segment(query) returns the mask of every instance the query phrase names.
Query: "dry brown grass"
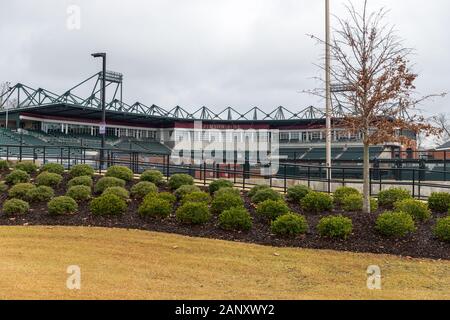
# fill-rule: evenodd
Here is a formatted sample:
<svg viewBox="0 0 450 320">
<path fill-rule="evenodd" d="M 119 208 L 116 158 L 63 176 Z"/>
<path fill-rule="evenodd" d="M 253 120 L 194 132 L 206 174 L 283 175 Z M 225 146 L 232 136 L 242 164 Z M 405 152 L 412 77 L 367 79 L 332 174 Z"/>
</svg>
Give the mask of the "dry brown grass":
<svg viewBox="0 0 450 320">
<path fill-rule="evenodd" d="M 97 228 L 29 227 L 0 227 L 0 299 L 450 299 L 450 261 L 412 260 L 384 255 L 358 254 L 296 249 L 284 249 L 147 232 Z M 371 291 L 366 288 L 366 270 L 369 265 L 378 265 L 382 268 L 383 290 Z M 82 273 L 82 287 L 79 292 L 66 289 L 67 269 L 68 265 L 80 265 Z"/>
</svg>

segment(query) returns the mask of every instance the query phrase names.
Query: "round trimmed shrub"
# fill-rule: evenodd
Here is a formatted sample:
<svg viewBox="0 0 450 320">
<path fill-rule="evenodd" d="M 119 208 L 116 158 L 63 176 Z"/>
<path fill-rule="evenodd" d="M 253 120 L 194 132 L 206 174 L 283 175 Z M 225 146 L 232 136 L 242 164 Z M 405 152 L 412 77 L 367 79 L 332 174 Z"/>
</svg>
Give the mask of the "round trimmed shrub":
<svg viewBox="0 0 450 320">
<path fill-rule="evenodd" d="M 92 198 L 91 197 L 92 195 L 92 191 L 91 187 L 83 185 L 76 185 L 69 188 L 66 194 L 66 196 L 70 197 L 76 201 L 78 202 L 87 201 Z"/>
<path fill-rule="evenodd" d="M 120 215 L 126 212 L 127 208 L 127 204 L 125 200 L 114 194 L 106 194 L 92 200 L 90 204 L 90 209 L 93 214 L 99 216 Z"/>
<path fill-rule="evenodd" d="M 291 211 L 290 210 L 286 203 L 282 200 L 266 200 L 258 205 L 256 210 L 257 214 L 265 218 L 266 219 L 271 221 L 276 219 L 280 216 L 287 214 Z"/>
<path fill-rule="evenodd" d="M 300 203 L 300 202 L 306 195 L 312 191 L 311 189 L 306 186 L 301 185 L 298 185 L 288 188 L 287 193 L 287 199 L 292 202 Z"/>
<path fill-rule="evenodd" d="M 359 191 L 357 189 L 349 187 L 340 187 L 342 188 L 338 188 L 333 195 L 334 202 L 337 206 L 341 206 L 344 199 L 346 197 L 350 195 L 361 195 Z"/>
<path fill-rule="evenodd" d="M 186 203 L 177 209 L 176 214 L 177 220 L 183 223 L 188 224 L 202 224 L 206 223 L 210 220 L 211 216 L 207 204 L 203 203 Z"/>
<path fill-rule="evenodd" d="M 176 190 L 185 185 L 194 185 L 194 180 L 192 176 L 185 174 L 175 174 L 171 176 L 169 180 L 169 186 L 171 190 Z"/>
<path fill-rule="evenodd" d="M 70 188 L 76 186 L 83 186 L 92 187 L 93 185 L 93 181 L 92 177 L 88 176 L 81 176 L 71 179 L 68 183 L 68 187 Z"/>
<path fill-rule="evenodd" d="M 283 199 L 282 195 L 278 192 L 274 190 L 269 188 L 270 189 L 264 189 L 257 191 L 253 197 L 251 199 L 253 203 L 258 204 L 268 200 L 275 200 L 273 201 L 281 200 Z"/>
<path fill-rule="evenodd" d="M 164 175 L 159 171 L 157 170 L 147 170 L 141 174 L 140 179 L 141 181 L 154 183 L 154 184 L 158 185 L 162 183 L 164 179 Z"/>
<path fill-rule="evenodd" d="M 172 204 L 168 201 L 162 198 L 156 197 L 157 198 L 149 199 L 145 200 L 139 207 L 138 212 L 141 216 L 147 217 L 160 218 L 167 218 L 171 213 L 173 208 Z"/>
<path fill-rule="evenodd" d="M 100 179 L 99 179 L 96 184 L 94 189 L 95 193 L 101 194 L 102 193 L 108 188 L 113 187 L 120 187 L 124 188 L 126 184 L 127 183 L 123 180 L 118 178 L 112 177 L 104 177 Z"/>
<path fill-rule="evenodd" d="M 218 190 L 214 193 L 214 197 L 223 195 L 224 194 L 230 194 L 241 197 L 240 191 L 239 189 L 231 188 L 225 187 L 227 188 L 222 188 Z"/>
<path fill-rule="evenodd" d="M 349 194 L 341 200 L 341 207 L 344 211 L 351 212 L 361 212 L 363 209 L 363 195 L 359 194 Z M 378 203 L 376 199 L 372 198 L 371 197 L 370 202 L 371 212 L 376 212 L 378 209 Z"/>
<path fill-rule="evenodd" d="M 212 195 L 217 191 L 223 188 L 233 188 L 234 186 L 234 184 L 230 181 L 224 179 L 221 179 L 211 182 L 208 188 L 211 195 Z"/>
<path fill-rule="evenodd" d="M 179 199 L 181 199 L 185 197 L 187 195 L 191 193 L 197 192 L 201 192 L 200 188 L 196 186 L 192 185 L 184 185 L 174 191 L 175 196 Z"/>
<path fill-rule="evenodd" d="M 3 213 L 6 215 L 24 215 L 28 213 L 30 209 L 30 207 L 28 203 L 22 200 L 18 199 L 12 199 L 5 201 L 3 205 Z"/>
<path fill-rule="evenodd" d="M 281 236 L 293 237 L 304 234 L 308 231 L 308 224 L 306 218 L 303 216 L 292 213 L 280 216 L 276 220 L 271 223 L 271 231 L 275 234 Z"/>
<path fill-rule="evenodd" d="M 20 170 L 15 170 L 8 175 L 7 176 L 5 180 L 7 184 L 11 185 L 15 185 L 19 183 L 26 183 L 30 181 L 30 176 L 27 172 Z"/>
<path fill-rule="evenodd" d="M 221 229 L 228 230 L 240 230 L 247 231 L 251 229 L 252 225 L 252 221 L 251 217 L 249 213 L 245 208 L 240 207 L 237 207 L 226 210 L 219 215 L 219 225 Z"/>
<path fill-rule="evenodd" d="M 72 167 L 69 172 L 71 177 L 74 178 L 76 177 L 87 176 L 91 177 L 94 176 L 94 168 L 87 164 L 79 164 Z"/>
<path fill-rule="evenodd" d="M 3 171 L 8 171 L 10 167 L 10 165 L 8 161 L 4 160 L 0 160 L 0 171 L 5 172 Z"/>
<path fill-rule="evenodd" d="M 9 190 L 8 194 L 10 198 L 15 198 L 23 200 L 27 200 L 27 193 L 31 190 L 35 189 L 37 187 L 36 186 L 30 183 L 19 183 L 14 186 Z"/>
<path fill-rule="evenodd" d="M 189 194 L 188 194 L 181 199 L 182 204 L 190 202 L 199 202 L 209 204 L 211 201 L 211 197 L 208 193 L 204 192 L 194 192 Z"/>
<path fill-rule="evenodd" d="M 213 200 L 211 204 L 211 211 L 215 214 L 219 214 L 226 210 L 230 209 L 234 207 L 242 207 L 244 206 L 244 202 L 240 196 L 238 196 L 231 194 L 221 194 L 223 195 L 216 196 Z"/>
<path fill-rule="evenodd" d="M 395 203 L 394 207 L 396 212 L 403 212 L 408 214 L 412 216 L 415 221 L 426 221 L 430 219 L 432 215 L 430 210 L 427 204 L 417 200 L 413 199 L 404 199 L 406 200 L 399 201 Z"/>
<path fill-rule="evenodd" d="M 428 200 L 428 203 L 429 209 L 436 213 L 442 213 L 447 212 L 450 208 L 450 193 L 440 192 L 438 193 L 432 193 Z"/>
<path fill-rule="evenodd" d="M 60 196 L 62 197 L 57 197 L 48 202 L 48 213 L 51 215 L 69 215 L 74 214 L 78 211 L 78 206 L 75 200 L 70 197 L 64 196 Z"/>
<path fill-rule="evenodd" d="M 40 170 L 42 172 L 48 172 L 57 174 L 61 175 L 64 173 L 65 169 L 63 165 L 55 163 L 48 163 L 44 165 L 43 165 Z"/>
<path fill-rule="evenodd" d="M 440 239 L 441 241 L 450 242 L 450 217 L 445 217 L 447 218 L 442 218 L 437 220 L 437 223 L 434 229 L 434 233 L 436 237 Z"/>
<path fill-rule="evenodd" d="M 102 194 L 102 195 L 113 194 L 118 196 L 124 200 L 128 200 L 130 197 L 130 193 L 125 188 L 119 187 L 108 187 Z"/>
<path fill-rule="evenodd" d="M 271 189 L 270 186 L 264 185 L 257 185 L 253 187 L 248 193 L 248 197 L 251 199 L 258 191 L 266 189 Z"/>
<path fill-rule="evenodd" d="M 177 200 L 175 196 L 172 194 L 168 192 L 162 192 L 155 195 L 157 196 L 157 197 L 164 200 L 168 201 L 172 206 L 176 203 Z"/>
<path fill-rule="evenodd" d="M 31 161 L 21 161 L 23 162 L 19 162 L 15 165 L 15 169 L 17 170 L 21 170 L 26 172 L 29 174 L 31 174 L 37 172 L 38 168 L 36 164 Z"/>
<path fill-rule="evenodd" d="M 410 192 L 404 189 L 400 188 L 392 188 L 390 189 L 381 191 L 378 196 L 378 205 L 384 208 L 393 208 L 395 203 L 399 201 L 407 199 L 411 199 L 412 197 Z"/>
<path fill-rule="evenodd" d="M 46 186 L 38 186 L 40 187 L 30 189 L 26 194 L 26 198 L 30 203 L 34 203 L 47 202 L 51 200 L 55 195 L 55 194 L 54 190 L 50 187 Z"/>
<path fill-rule="evenodd" d="M 347 239 L 351 234 L 353 230 L 353 224 L 351 219 L 340 215 L 338 216 L 331 216 L 322 218 L 319 222 L 317 226 L 317 230 L 319 234 L 323 237 L 335 239 Z"/>
<path fill-rule="evenodd" d="M 144 181 L 136 184 L 131 188 L 131 195 L 135 198 L 141 199 L 145 198 L 148 194 L 152 193 L 156 193 L 158 192 L 158 188 L 157 187 L 153 182 Z"/>
<path fill-rule="evenodd" d="M 134 175 L 132 170 L 127 167 L 123 166 L 112 166 L 107 169 L 107 171 L 105 175 L 107 177 L 113 177 L 124 180 L 124 181 L 129 182 L 133 180 Z"/>
<path fill-rule="evenodd" d="M 331 196 L 327 194 L 323 193 L 315 192 L 311 192 L 305 196 L 301 202 L 301 206 L 304 211 L 311 213 L 321 213 L 331 211 L 333 208 L 333 200 Z"/>
<path fill-rule="evenodd" d="M 393 212 L 387 211 L 379 216 L 376 222 L 376 230 L 385 236 L 390 237 L 404 237 L 408 234 L 416 230 L 414 222 L 412 216 L 406 213 L 402 212 Z"/>
<path fill-rule="evenodd" d="M 3 193 L 8 191 L 9 187 L 6 183 L 2 181 L 1 183 L 0 181 L 0 193 Z"/>
<path fill-rule="evenodd" d="M 63 177 L 61 175 L 54 173 L 47 172 L 43 172 L 36 177 L 36 183 L 39 187 L 40 186 L 57 187 L 63 181 Z"/>
</svg>

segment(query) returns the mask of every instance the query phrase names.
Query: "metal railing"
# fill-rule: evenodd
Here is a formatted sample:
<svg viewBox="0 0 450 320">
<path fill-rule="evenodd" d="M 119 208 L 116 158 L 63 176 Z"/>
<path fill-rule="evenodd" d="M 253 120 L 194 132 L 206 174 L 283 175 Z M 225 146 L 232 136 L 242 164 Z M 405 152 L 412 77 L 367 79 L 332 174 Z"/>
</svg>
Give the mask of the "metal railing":
<svg viewBox="0 0 450 320">
<path fill-rule="evenodd" d="M 104 159 L 100 158 L 101 148 L 74 146 L 48 146 L 0 145 L 0 158 L 7 160 L 29 160 L 42 163 L 53 162 L 63 164 L 67 170 L 77 164 L 91 164 L 100 174 L 108 167 L 114 165 L 121 165 L 129 167 L 134 173 L 141 173 L 148 169 L 158 169 L 168 178 L 174 173 L 186 173 L 196 178 L 198 183 L 206 185 L 211 181 L 220 178 L 229 179 L 241 188 L 246 189 L 258 184 L 266 184 L 285 192 L 291 185 L 304 184 L 318 191 L 331 193 L 340 186 L 349 186 L 362 187 L 363 166 L 334 166 L 330 168 L 316 165 L 280 163 L 278 173 L 270 175 L 263 174 L 259 165 L 248 163 L 244 165 L 235 162 L 226 164 L 218 164 L 207 160 L 203 162 L 180 165 L 171 164 L 171 155 L 125 149 L 109 148 L 104 149 Z M 407 168 L 387 167 L 380 166 L 370 168 L 370 191 L 373 196 L 377 195 L 379 191 L 389 187 L 400 187 L 409 189 L 415 198 L 427 198 L 432 191 L 441 190 L 450 192 L 450 172 L 416 167 Z"/>
</svg>

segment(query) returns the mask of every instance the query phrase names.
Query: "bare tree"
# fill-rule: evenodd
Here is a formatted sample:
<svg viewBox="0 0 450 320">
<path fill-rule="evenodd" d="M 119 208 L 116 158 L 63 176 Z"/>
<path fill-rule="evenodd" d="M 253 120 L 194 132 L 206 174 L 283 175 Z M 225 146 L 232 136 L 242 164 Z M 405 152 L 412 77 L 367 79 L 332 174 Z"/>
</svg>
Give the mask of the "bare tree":
<svg viewBox="0 0 450 320">
<path fill-rule="evenodd" d="M 432 118 L 432 120 L 436 127 L 441 129 L 442 133 L 441 136 L 437 137 L 438 139 L 437 143 L 439 144 L 439 145 L 450 141 L 450 120 L 448 115 L 444 113 L 440 113 Z"/>
<path fill-rule="evenodd" d="M 368 0 L 364 0 L 362 10 L 358 10 L 350 3 L 346 6 L 348 13 L 348 18 L 335 17 L 338 26 L 334 29 L 332 41 L 328 44 L 314 36 L 320 43 L 330 46 L 332 63 L 331 68 L 331 78 L 334 86 L 346 88 L 335 93 L 341 106 L 352 112 L 342 117 L 336 125 L 356 134 L 361 133 L 364 146 L 364 176 L 363 180 L 364 212 L 370 213 L 370 160 L 369 149 L 371 145 L 381 145 L 394 142 L 406 143 L 408 138 L 401 134 L 405 130 L 417 133 L 422 132 L 428 135 L 437 133 L 438 129 L 429 124 L 424 118 L 416 114 L 418 104 L 436 95 L 431 95 L 415 98 L 415 88 L 414 83 L 418 75 L 411 70 L 409 58 L 414 50 L 405 47 L 393 28 L 384 22 L 387 12 L 384 8 L 375 12 L 368 12 Z"/>
</svg>

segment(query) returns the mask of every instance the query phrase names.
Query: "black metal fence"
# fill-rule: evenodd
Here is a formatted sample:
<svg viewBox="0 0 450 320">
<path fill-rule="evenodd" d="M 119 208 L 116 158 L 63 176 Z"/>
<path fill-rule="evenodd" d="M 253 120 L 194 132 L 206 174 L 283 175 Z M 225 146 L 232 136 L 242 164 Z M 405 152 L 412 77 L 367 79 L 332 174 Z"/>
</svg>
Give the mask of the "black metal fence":
<svg viewBox="0 0 450 320">
<path fill-rule="evenodd" d="M 318 191 L 331 193 L 339 186 L 350 186 L 361 187 L 362 183 L 363 169 L 361 165 L 334 166 L 330 168 L 315 165 L 301 164 L 281 163 L 275 173 L 269 175 L 257 164 L 239 164 L 235 162 L 226 164 L 219 164 L 208 161 L 177 165 L 171 162 L 170 155 L 139 151 L 103 148 L 104 158 L 100 159 L 101 149 L 76 146 L 19 146 L 9 145 L 0 147 L 0 158 L 8 160 L 29 160 L 42 163 L 54 162 L 62 164 L 68 169 L 77 164 L 90 164 L 100 173 L 108 167 L 114 165 L 121 165 L 129 167 L 134 173 L 141 173 L 148 169 L 158 169 L 168 178 L 175 173 L 186 173 L 196 178 L 198 183 L 206 185 L 211 181 L 220 178 L 229 179 L 242 188 L 247 189 L 257 184 L 267 184 L 284 192 L 292 185 L 302 183 Z M 370 177 L 371 195 L 376 196 L 380 190 L 389 187 L 400 187 L 409 189 L 415 198 L 427 198 L 432 191 L 441 190 L 450 192 L 450 172 L 443 170 L 435 170 L 416 165 L 412 166 L 390 167 L 388 163 L 384 162 L 377 166 L 372 166 L 370 170 Z"/>
</svg>

